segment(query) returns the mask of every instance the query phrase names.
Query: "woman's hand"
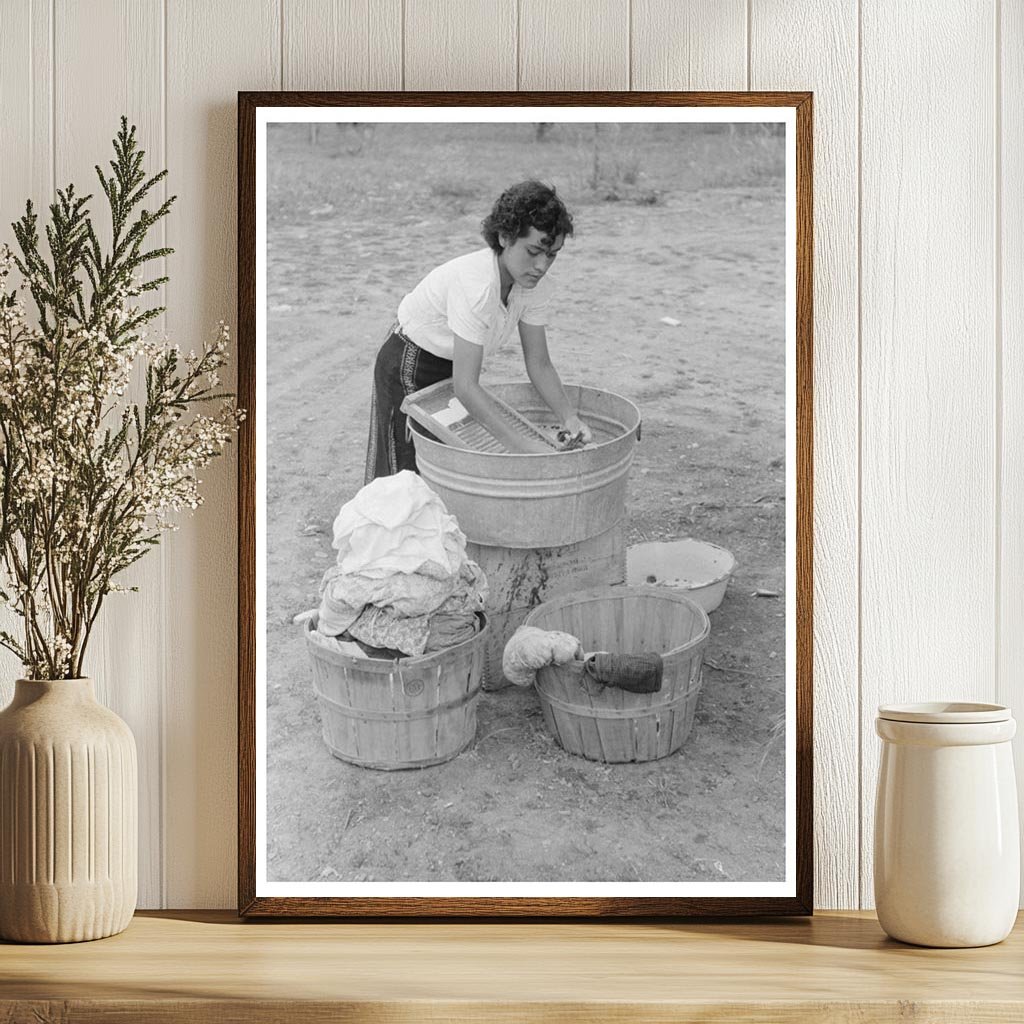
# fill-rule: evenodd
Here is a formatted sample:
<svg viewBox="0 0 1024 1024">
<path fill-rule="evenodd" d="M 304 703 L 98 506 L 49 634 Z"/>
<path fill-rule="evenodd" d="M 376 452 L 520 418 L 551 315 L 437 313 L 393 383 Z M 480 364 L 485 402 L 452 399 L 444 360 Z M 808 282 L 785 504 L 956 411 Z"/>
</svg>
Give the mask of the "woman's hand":
<svg viewBox="0 0 1024 1024">
<path fill-rule="evenodd" d="M 574 414 L 567 417 L 563 425 L 563 429 L 569 434 L 570 438 L 578 438 L 582 444 L 592 443 L 592 431 L 584 421 L 577 415 Z"/>
</svg>

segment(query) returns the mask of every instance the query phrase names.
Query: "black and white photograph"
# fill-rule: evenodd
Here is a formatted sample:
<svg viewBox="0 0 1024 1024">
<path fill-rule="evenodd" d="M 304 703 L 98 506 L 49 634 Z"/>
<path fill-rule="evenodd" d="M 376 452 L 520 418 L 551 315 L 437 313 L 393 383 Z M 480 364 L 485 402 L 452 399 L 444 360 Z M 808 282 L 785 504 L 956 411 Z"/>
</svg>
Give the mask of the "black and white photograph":
<svg viewBox="0 0 1024 1024">
<path fill-rule="evenodd" d="M 494 896 L 781 897 L 795 894 L 796 501 L 794 119 L 791 108 L 277 109 L 258 112 L 256 159 L 256 741 L 257 897 Z"/>
</svg>

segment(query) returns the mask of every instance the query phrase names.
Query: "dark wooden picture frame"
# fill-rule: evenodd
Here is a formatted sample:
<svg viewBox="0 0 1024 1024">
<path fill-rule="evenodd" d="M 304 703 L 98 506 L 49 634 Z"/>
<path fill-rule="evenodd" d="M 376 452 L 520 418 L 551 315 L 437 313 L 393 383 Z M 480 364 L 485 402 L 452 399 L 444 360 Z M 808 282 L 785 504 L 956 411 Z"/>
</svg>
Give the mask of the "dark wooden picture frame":
<svg viewBox="0 0 1024 1024">
<path fill-rule="evenodd" d="M 249 412 L 240 432 L 238 488 L 239 575 L 238 680 L 238 896 L 240 916 L 286 916 L 494 918 L 582 917 L 595 918 L 797 915 L 813 913 L 812 772 L 812 290 L 812 94 L 804 92 L 389 93 L 240 92 L 238 100 L 238 402 Z M 591 897 L 409 897 L 270 896 L 257 894 L 257 717 L 256 643 L 257 615 L 256 571 L 257 255 L 257 113 L 263 107 L 535 107 L 786 107 L 795 110 L 795 355 L 796 546 L 795 616 L 795 711 L 786 726 L 795 729 L 795 890 L 792 896 L 738 897 Z"/>
</svg>

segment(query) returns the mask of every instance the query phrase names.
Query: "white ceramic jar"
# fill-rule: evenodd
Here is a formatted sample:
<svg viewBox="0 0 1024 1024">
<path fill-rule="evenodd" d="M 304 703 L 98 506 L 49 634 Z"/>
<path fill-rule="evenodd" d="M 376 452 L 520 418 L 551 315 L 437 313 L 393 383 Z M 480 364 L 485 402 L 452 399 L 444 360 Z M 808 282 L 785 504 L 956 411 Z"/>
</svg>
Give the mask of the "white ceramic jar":
<svg viewBox="0 0 1024 1024">
<path fill-rule="evenodd" d="M 993 704 L 959 703 L 927 703 L 880 706 L 875 728 L 883 741 L 875 816 L 874 885 L 876 908 L 881 927 L 893 938 L 918 945 L 938 947 L 974 947 L 999 942 L 1009 934 L 1017 914 L 1019 894 L 1019 848 L 1018 813 L 1011 744 L 1017 726 L 1007 707 Z"/>
</svg>

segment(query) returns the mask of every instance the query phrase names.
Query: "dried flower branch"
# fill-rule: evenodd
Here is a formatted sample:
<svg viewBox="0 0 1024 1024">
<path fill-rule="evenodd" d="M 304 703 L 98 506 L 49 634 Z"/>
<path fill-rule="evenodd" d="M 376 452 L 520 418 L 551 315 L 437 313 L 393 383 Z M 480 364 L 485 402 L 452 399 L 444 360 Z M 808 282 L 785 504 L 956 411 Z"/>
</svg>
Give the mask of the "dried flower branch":
<svg viewBox="0 0 1024 1024">
<path fill-rule="evenodd" d="M 164 307 L 140 308 L 137 297 L 158 287 L 168 279 L 143 280 L 145 264 L 173 252 L 169 248 L 144 249 L 147 233 L 171 208 L 173 196 L 151 211 L 138 206 L 167 171 L 146 178 L 134 128 L 122 117 L 109 177 L 95 168 L 110 210 L 113 232 L 109 248 L 101 246 L 86 206 L 92 196 L 77 197 L 72 186 L 58 193 L 45 229 L 47 255 L 42 251 L 33 204 L 13 226 L 20 254 L 0 246 L 0 597 L 22 620 L 20 637 L 0 630 L 0 644 L 19 656 L 30 678 L 74 678 L 81 675 L 87 645 L 105 596 L 122 589 L 114 579 L 156 544 L 162 531 L 176 528 L 171 515 L 200 505 L 198 471 L 222 452 L 243 417 L 231 394 L 218 391 L 218 372 L 227 361 L 228 329 L 222 322 L 215 341 L 184 357 L 174 345 L 147 339 L 146 326 Z M 137 403 L 127 397 L 135 365 L 145 365 L 146 401 Z M 35 303 L 34 323 L 30 321 L 24 296 L 26 289 Z M 24 280 L 16 288 L 10 278 L 16 269 Z M 213 412 L 199 412 L 200 404 L 212 405 Z"/>
</svg>

